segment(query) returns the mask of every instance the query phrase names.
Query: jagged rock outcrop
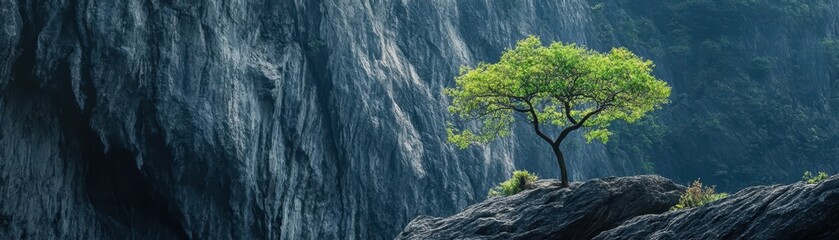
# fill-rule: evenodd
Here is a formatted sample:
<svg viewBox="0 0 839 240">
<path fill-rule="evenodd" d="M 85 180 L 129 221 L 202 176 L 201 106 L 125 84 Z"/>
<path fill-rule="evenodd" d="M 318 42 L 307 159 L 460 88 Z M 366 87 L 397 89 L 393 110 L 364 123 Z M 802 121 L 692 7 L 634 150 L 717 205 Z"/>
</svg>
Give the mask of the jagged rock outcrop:
<svg viewBox="0 0 839 240">
<path fill-rule="evenodd" d="M 623 221 L 640 215 L 665 212 L 677 202 L 684 187 L 658 176 L 648 175 L 644 176 L 596 179 L 581 183 L 574 183 L 568 188 L 560 188 L 558 182 L 544 180 L 537 182 L 537 188 L 507 197 L 491 198 L 481 203 L 474 205 L 455 215 L 444 218 L 421 216 L 413 220 L 396 239 L 589 239 L 604 231 L 620 225 Z"/>
<path fill-rule="evenodd" d="M 450 217 L 442 218 L 424 216 L 416 217 L 396 239 L 615 239 L 839 239 L 839 175 L 816 184 L 797 183 L 788 185 L 759 186 L 747 188 L 726 198 L 697 208 L 675 211 L 668 211 L 677 201 L 684 188 L 658 176 L 628 177 L 596 179 L 583 183 L 575 183 L 568 189 L 559 189 L 553 181 L 540 181 L 537 188 L 508 197 L 491 198 Z"/>
<path fill-rule="evenodd" d="M 594 239 L 801 239 L 839 239 L 839 176 L 835 176 L 818 184 L 797 183 L 789 185 L 760 186 L 747 188 L 727 198 L 697 208 L 670 212 L 663 214 L 641 216 L 630 220 L 618 227 L 601 233 Z"/>
</svg>

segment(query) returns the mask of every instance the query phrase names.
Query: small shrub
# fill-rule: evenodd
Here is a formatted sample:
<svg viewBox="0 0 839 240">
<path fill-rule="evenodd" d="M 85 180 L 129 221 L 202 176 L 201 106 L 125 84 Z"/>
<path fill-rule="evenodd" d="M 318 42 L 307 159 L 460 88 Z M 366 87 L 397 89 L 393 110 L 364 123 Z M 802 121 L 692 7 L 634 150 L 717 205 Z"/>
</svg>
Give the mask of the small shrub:
<svg viewBox="0 0 839 240">
<path fill-rule="evenodd" d="M 802 176 L 803 181 L 809 184 L 813 184 L 818 183 L 825 180 L 829 177 L 827 173 L 825 172 L 819 172 L 818 175 L 814 175 L 809 171 L 805 171 L 803 177 Z"/>
<path fill-rule="evenodd" d="M 703 187 L 702 183 L 698 180 L 693 182 L 693 183 L 680 198 L 679 203 L 672 207 L 671 210 L 677 210 L 697 207 L 715 201 L 728 197 L 728 193 L 715 193 L 714 186 L 708 187 Z"/>
<path fill-rule="evenodd" d="M 524 190 L 532 188 L 534 183 L 538 178 L 537 176 L 526 171 L 522 170 L 518 170 L 513 172 L 513 176 L 506 181 L 501 183 L 497 186 L 489 190 L 488 197 L 509 196 L 520 192 Z"/>
</svg>

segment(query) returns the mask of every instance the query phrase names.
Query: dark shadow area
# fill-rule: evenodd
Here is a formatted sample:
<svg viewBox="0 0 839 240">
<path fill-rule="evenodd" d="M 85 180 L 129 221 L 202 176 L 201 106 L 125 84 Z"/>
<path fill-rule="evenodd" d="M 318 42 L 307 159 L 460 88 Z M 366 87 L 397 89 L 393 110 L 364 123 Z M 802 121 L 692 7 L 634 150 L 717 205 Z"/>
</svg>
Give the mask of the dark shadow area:
<svg viewBox="0 0 839 240">
<path fill-rule="evenodd" d="M 134 237 L 172 239 L 189 239 L 181 224 L 182 216 L 170 210 L 167 206 L 166 201 L 153 187 L 141 170 L 137 168 L 134 155 L 131 151 L 121 148 L 114 148 L 103 154 L 101 150 L 87 156 L 87 171 L 85 185 L 87 195 L 96 210 L 104 214 L 102 219 L 107 229 L 111 227 L 128 231 L 115 231 L 125 233 L 133 233 Z M 93 135 L 86 138 L 88 144 L 98 143 Z"/>
</svg>

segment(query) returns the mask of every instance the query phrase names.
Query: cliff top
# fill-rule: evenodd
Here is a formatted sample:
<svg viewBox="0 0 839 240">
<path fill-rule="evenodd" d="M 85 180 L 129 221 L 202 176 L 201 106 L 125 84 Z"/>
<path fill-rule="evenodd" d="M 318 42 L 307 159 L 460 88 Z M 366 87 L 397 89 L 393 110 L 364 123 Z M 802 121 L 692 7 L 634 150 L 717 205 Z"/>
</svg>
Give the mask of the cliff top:
<svg viewBox="0 0 839 240">
<path fill-rule="evenodd" d="M 536 187 L 508 197 L 496 197 L 471 206 L 459 213 L 447 218 L 421 216 L 414 219 L 396 239 L 439 239 L 462 238 L 497 239 L 538 239 L 549 238 L 572 239 L 589 239 L 601 232 L 615 227 L 627 219 L 640 215 L 665 212 L 677 202 L 684 187 L 676 184 L 668 179 L 652 175 L 627 177 L 614 177 L 592 180 L 582 183 L 572 183 L 569 188 L 561 188 L 559 182 L 554 180 L 541 180 L 536 183 Z"/>
<path fill-rule="evenodd" d="M 788 185 L 757 186 L 744 189 L 724 199 L 691 209 L 675 211 L 668 211 L 678 200 L 685 188 L 668 179 L 652 175 L 626 177 L 613 177 L 574 183 L 568 188 L 559 188 L 559 182 L 552 180 L 538 180 L 535 188 L 507 197 L 490 198 L 485 201 L 471 206 L 461 212 L 446 218 L 423 216 L 417 217 L 398 235 L 397 239 L 616 239 L 782 239 L 791 238 L 814 239 L 837 239 L 839 235 L 839 175 L 816 184 L 796 183 Z"/>
</svg>

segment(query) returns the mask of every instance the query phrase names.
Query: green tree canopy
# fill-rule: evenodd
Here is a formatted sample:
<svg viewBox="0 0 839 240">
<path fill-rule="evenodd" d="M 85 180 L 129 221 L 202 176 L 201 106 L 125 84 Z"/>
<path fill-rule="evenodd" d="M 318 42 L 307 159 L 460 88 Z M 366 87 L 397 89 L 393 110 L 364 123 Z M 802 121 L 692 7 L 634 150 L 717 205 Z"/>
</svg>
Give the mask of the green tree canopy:
<svg viewBox="0 0 839 240">
<path fill-rule="evenodd" d="M 563 181 L 567 186 L 567 177 L 559 144 L 573 131 L 580 128 L 589 128 L 584 137 L 589 141 L 596 139 L 606 143 L 610 134 L 608 127 L 613 120 L 623 120 L 631 123 L 667 103 L 671 88 L 667 84 L 651 75 L 653 62 L 641 59 L 625 48 L 616 48 L 607 53 L 601 53 L 573 44 L 554 43 L 544 47 L 538 37 L 531 36 L 518 42 L 515 48 L 506 50 L 497 64 L 481 63 L 475 68 L 464 67 L 456 78 L 456 87 L 443 90 L 452 100 L 449 111 L 456 116 L 477 122 L 464 128 L 459 128 L 450 123 L 448 129 L 448 140 L 463 148 L 475 143 L 485 143 L 510 134 L 510 126 L 518 120 L 525 120 L 532 125 L 537 135 L 551 145 L 557 157 L 562 173 Z"/>
</svg>

